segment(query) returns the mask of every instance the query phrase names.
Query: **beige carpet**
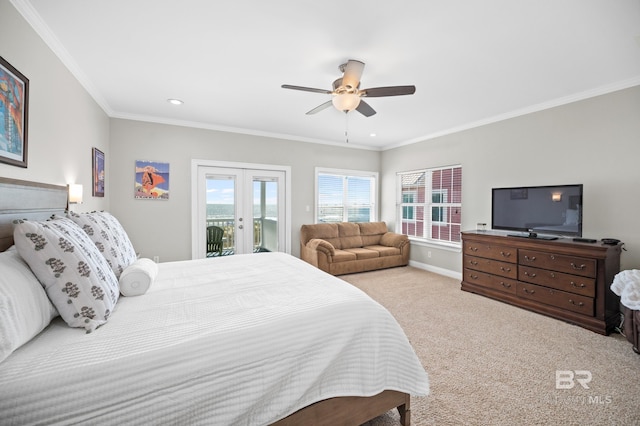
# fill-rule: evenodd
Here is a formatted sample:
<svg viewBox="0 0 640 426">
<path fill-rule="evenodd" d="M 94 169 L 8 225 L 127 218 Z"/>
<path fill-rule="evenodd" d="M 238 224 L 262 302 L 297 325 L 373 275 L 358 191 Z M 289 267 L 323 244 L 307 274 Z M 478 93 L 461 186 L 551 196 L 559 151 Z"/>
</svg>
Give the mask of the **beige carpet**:
<svg viewBox="0 0 640 426">
<path fill-rule="evenodd" d="M 430 378 L 430 395 L 426 397 L 412 397 L 412 425 L 640 425 L 640 355 L 634 353 L 630 343 L 620 334 L 605 336 L 556 320 L 477 295 L 460 291 L 460 281 L 411 267 L 403 267 L 339 277 L 361 289 L 387 308 L 396 318 L 405 331 Z M 589 371 L 592 377 L 586 390 L 575 380 L 573 389 L 556 389 L 556 370 Z M 371 426 L 399 425 L 399 417 L 395 409 L 367 424 Z M 568 379 L 560 382 L 561 387 L 570 384 L 569 376 L 562 376 Z M 583 374 L 577 374 L 575 378 L 587 377 Z"/>
</svg>

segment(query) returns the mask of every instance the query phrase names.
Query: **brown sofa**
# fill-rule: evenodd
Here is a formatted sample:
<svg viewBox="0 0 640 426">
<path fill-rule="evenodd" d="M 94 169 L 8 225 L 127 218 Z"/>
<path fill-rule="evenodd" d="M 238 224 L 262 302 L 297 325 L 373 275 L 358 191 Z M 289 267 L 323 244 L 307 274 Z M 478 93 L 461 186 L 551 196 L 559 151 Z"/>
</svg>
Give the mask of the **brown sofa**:
<svg viewBox="0 0 640 426">
<path fill-rule="evenodd" d="M 385 222 L 353 223 L 341 222 L 343 223 L 327 223 L 308 225 L 302 225 L 300 233 L 300 254 L 302 259 L 324 271 L 334 275 L 339 275 L 373 270 L 408 265 L 410 246 L 408 236 L 389 232 Z"/>
</svg>

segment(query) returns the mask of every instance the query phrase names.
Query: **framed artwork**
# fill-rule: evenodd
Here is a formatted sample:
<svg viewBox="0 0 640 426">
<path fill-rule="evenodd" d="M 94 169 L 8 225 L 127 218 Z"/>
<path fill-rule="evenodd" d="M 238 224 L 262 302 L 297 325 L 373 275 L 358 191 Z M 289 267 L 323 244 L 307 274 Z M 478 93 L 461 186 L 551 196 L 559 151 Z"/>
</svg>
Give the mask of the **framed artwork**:
<svg viewBox="0 0 640 426">
<path fill-rule="evenodd" d="M 104 197 L 105 187 L 105 157 L 103 152 L 96 148 L 92 148 L 92 195 L 95 197 Z"/>
<path fill-rule="evenodd" d="M 27 152 L 28 114 L 29 80 L 6 61 L 4 58 L 0 57 L 0 162 L 27 168 Z"/>
<path fill-rule="evenodd" d="M 144 199 L 169 200 L 169 163 L 158 162 L 152 161 L 136 160 L 135 165 L 135 182 L 134 197 L 137 199 Z"/>
</svg>

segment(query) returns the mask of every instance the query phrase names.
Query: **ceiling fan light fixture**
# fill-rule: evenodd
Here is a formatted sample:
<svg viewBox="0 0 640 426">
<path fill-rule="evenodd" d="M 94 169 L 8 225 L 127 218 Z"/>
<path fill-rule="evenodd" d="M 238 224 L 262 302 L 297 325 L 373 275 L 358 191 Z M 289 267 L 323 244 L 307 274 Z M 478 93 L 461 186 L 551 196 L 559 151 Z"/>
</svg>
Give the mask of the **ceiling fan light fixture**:
<svg viewBox="0 0 640 426">
<path fill-rule="evenodd" d="M 332 101 L 334 107 L 340 111 L 351 111 L 355 109 L 359 106 L 360 102 L 360 96 L 355 93 L 341 93 L 333 96 Z"/>
</svg>

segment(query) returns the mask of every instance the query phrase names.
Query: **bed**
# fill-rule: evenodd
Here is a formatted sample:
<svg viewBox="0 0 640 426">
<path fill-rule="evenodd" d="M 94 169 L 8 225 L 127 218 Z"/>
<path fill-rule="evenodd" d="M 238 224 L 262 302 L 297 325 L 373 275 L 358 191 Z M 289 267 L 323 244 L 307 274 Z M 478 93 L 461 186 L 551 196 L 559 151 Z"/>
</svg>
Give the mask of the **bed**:
<svg viewBox="0 0 640 426">
<path fill-rule="evenodd" d="M 289 255 L 281 253 L 262 253 L 158 264 L 155 279 L 145 294 L 133 297 L 120 296 L 107 321 L 88 333 L 70 326 L 58 315 L 39 333 L 0 362 L 0 414 L 3 424 L 183 424 L 292 425 L 296 424 L 357 425 L 397 407 L 403 425 L 410 425 L 410 395 L 422 396 L 428 394 L 428 377 L 401 328 L 387 310 L 356 288 Z M 10 223 L 16 218 L 39 219 L 63 212 L 66 205 L 66 188 L 0 178 L 0 249 L 5 250 L 13 245 Z M 14 248 L 1 255 L 16 257 Z"/>
</svg>

